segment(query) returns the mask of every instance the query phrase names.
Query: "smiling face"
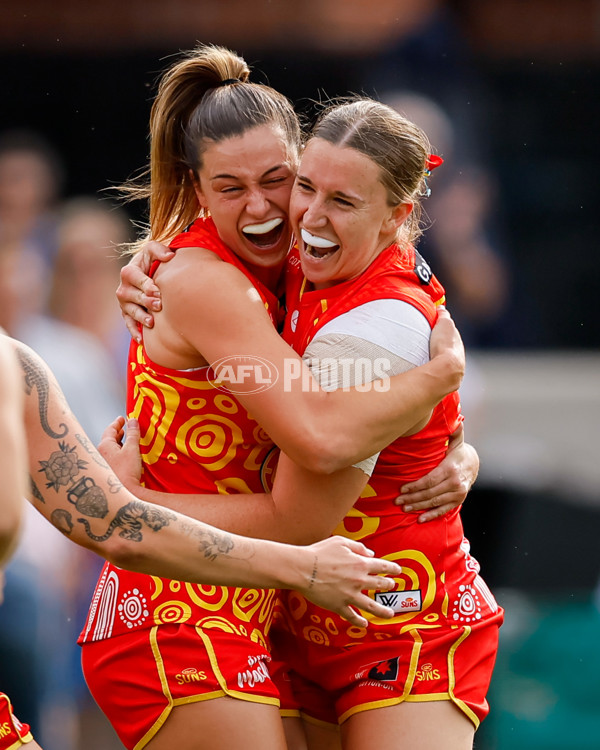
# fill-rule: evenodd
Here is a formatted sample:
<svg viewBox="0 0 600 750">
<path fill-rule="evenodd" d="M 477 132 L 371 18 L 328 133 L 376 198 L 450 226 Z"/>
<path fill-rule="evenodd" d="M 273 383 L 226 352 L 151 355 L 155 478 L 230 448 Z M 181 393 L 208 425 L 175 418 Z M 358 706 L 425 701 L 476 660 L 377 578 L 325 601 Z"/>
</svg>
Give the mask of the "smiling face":
<svg viewBox="0 0 600 750">
<path fill-rule="evenodd" d="M 399 227 L 410 213 L 413 204 L 403 203 L 396 206 L 389 205 L 387 192 L 381 181 L 379 166 L 368 157 L 353 148 L 334 145 L 316 136 L 309 141 L 302 156 L 290 203 L 290 215 L 298 241 L 303 272 L 316 288 L 323 288 L 354 278 L 362 273 L 388 245 L 394 242 Z"/>
<path fill-rule="evenodd" d="M 260 125 L 238 136 L 234 136 L 209 145 L 203 151 L 196 190 L 201 206 L 210 213 L 222 241 L 241 258 L 244 264 L 262 278 L 268 270 L 281 268 L 291 243 L 292 232 L 289 217 L 289 202 L 296 166 L 281 130 L 273 125 Z"/>
</svg>

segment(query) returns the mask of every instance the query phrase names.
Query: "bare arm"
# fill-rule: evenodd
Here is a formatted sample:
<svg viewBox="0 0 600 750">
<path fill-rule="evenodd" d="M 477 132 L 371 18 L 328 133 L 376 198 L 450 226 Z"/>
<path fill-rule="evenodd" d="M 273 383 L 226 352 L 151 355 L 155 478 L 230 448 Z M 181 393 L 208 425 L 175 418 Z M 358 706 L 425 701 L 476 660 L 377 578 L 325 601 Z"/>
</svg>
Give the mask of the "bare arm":
<svg viewBox="0 0 600 750">
<path fill-rule="evenodd" d="M 145 334 L 145 343 L 150 357 L 161 364 L 178 369 L 195 366 L 235 355 L 237 363 L 247 367 L 248 377 L 236 384 L 236 395 L 283 451 L 299 464 L 319 473 L 329 473 L 354 463 L 380 450 L 423 419 L 446 394 L 458 388 L 464 369 L 464 352 L 460 338 L 446 312 L 435 330 L 443 345 L 432 350 L 432 360 L 425 365 L 387 380 L 367 391 L 349 390 L 325 391 L 320 388 L 300 358 L 276 333 L 254 288 L 240 271 L 198 248 L 179 250 L 175 260 L 158 268 L 164 310 L 156 315 L 154 328 Z M 257 355 L 269 361 L 279 376 L 269 389 L 258 390 L 253 368 Z"/>
<path fill-rule="evenodd" d="M 2 479 L 0 486 L 0 564 L 8 558 L 15 545 L 22 516 L 24 498 L 26 494 L 26 472 L 27 464 L 25 440 L 22 417 L 23 403 L 22 390 L 20 386 L 17 363 L 12 350 L 5 336 L 0 333 L 0 475 Z"/>
<path fill-rule="evenodd" d="M 365 620 L 352 610 L 351 604 L 374 613 L 375 602 L 361 593 L 362 589 L 388 590 L 394 586 L 393 580 L 382 578 L 378 573 L 398 574 L 398 567 L 390 562 L 373 559 L 362 546 L 337 537 L 309 547 L 296 547 L 229 534 L 162 507 L 150 505 L 138 499 L 125 489 L 92 445 L 70 410 L 51 372 L 41 358 L 23 344 L 9 339 L 15 348 L 22 372 L 25 391 L 25 425 L 28 445 L 31 485 L 30 496 L 35 507 L 68 538 L 124 568 L 180 580 L 242 586 L 297 588 L 310 599 L 341 614 L 352 622 L 364 624 Z M 381 608 L 381 616 L 390 616 L 386 608 Z"/>
<path fill-rule="evenodd" d="M 294 544 L 309 544 L 330 535 L 359 497 L 367 482 L 367 475 L 358 468 L 349 467 L 328 475 L 319 475 L 295 464 L 284 454 L 280 454 L 272 492 L 249 494 L 182 494 L 166 493 L 146 488 L 140 484 L 142 462 L 139 449 L 140 432 L 137 420 L 128 419 L 126 436 L 124 432 L 124 418 L 118 417 L 104 432 L 99 449 L 124 484 L 137 496 L 152 503 L 160 504 L 220 528 L 246 536 L 269 539 Z"/>
</svg>

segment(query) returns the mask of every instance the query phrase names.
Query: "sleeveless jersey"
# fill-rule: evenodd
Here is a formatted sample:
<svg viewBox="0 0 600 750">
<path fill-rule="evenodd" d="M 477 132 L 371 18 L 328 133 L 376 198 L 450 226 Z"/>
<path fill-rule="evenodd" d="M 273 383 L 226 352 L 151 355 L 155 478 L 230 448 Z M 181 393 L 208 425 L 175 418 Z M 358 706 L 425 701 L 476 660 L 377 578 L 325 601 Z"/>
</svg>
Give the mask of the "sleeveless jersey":
<svg viewBox="0 0 600 750">
<path fill-rule="evenodd" d="M 287 603 L 283 626 L 315 643 L 345 647 L 374 639 L 389 638 L 405 629 L 438 627 L 475 620 L 498 607 L 478 574 L 479 566 L 470 556 L 458 509 L 426 524 L 417 524 L 418 514 L 405 512 L 393 503 L 403 484 L 421 477 L 437 466 L 446 454 L 449 437 L 462 422 L 458 394 L 452 393 L 435 408 L 428 424 L 415 435 L 399 438 L 381 452 L 373 474 L 361 496 L 334 533 L 362 541 L 379 556 L 394 560 L 402 566 L 396 591 L 377 595 L 378 600 L 393 606 L 397 615 L 389 621 L 366 615 L 371 621 L 368 629 L 357 628 L 307 601 L 298 592 L 284 592 Z M 297 254 L 290 257 L 287 270 L 286 296 L 288 312 L 283 334 L 286 341 L 301 355 L 323 325 L 354 308 L 373 300 L 388 298 L 406 301 L 418 309 L 433 327 L 437 315 L 436 306 L 445 302 L 444 290 L 416 250 L 392 245 L 383 251 L 361 276 L 325 289 L 308 291 Z"/>
<path fill-rule="evenodd" d="M 139 420 L 141 430 L 142 482 L 148 488 L 165 492 L 219 494 L 264 492 L 276 460 L 276 450 L 269 437 L 233 395 L 219 388 L 208 366 L 184 371 L 165 368 L 150 360 L 143 346 L 132 340 L 128 364 L 127 413 Z M 208 630 L 214 628 L 264 643 L 270 624 L 275 594 L 274 590 L 231 588 L 182 582 L 122 570 L 107 562 L 100 575 L 80 642 L 100 640 L 141 628 L 164 624 L 185 623 Z M 211 219 L 199 219 L 172 242 L 171 247 L 204 247 L 239 269 L 254 283 L 275 325 L 279 314 L 279 304 L 275 296 L 250 274 L 240 261 L 219 239 Z M 135 533 L 135 529 L 119 528 L 120 533 Z"/>
</svg>

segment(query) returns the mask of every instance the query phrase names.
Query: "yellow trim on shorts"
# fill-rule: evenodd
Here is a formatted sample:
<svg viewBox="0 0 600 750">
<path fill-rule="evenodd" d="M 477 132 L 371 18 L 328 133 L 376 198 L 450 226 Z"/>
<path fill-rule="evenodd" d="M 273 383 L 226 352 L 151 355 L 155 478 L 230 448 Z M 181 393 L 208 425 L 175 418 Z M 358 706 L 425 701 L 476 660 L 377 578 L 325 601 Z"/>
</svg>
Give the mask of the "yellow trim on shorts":
<svg viewBox="0 0 600 750">
<path fill-rule="evenodd" d="M 280 702 L 278 698 L 272 698 L 265 696 L 258 696 L 250 695 L 246 693 L 228 688 L 227 684 L 219 668 L 215 652 L 208 634 L 200 628 L 196 628 L 196 632 L 200 635 L 208 654 L 211 666 L 224 693 L 228 696 L 251 702 L 273 705 L 279 708 Z"/>
<path fill-rule="evenodd" d="M 411 630 L 410 633 L 415 641 L 412 648 L 409 667 L 403 693 L 402 695 L 387 699 L 383 699 L 362 704 L 352 707 L 342 714 L 337 720 L 340 725 L 353 715 L 365 711 L 395 705 L 402 703 L 407 697 L 412 689 L 417 671 L 418 661 L 422 644 L 422 639 L 420 633 L 416 630 Z"/>
<path fill-rule="evenodd" d="M 329 729 L 334 728 L 338 728 L 338 723 L 330 722 L 316 718 L 304 713 L 301 710 L 300 714 L 303 721 L 310 724 L 315 726 Z"/>
<path fill-rule="evenodd" d="M 12 745 L 7 748 L 7 750 L 16 750 L 24 745 L 34 740 L 32 733 L 28 732 L 23 738 L 19 737 Z"/>
<path fill-rule="evenodd" d="M 454 691 L 456 682 L 454 668 L 454 656 L 456 651 L 462 642 L 470 635 L 472 630 L 470 626 L 465 626 L 464 631 L 450 649 L 448 656 L 448 677 L 450 698 L 460 710 L 464 712 L 468 718 L 472 721 L 476 729 L 479 727 L 480 721 L 478 717 L 466 703 L 455 696 Z"/>
<path fill-rule="evenodd" d="M 159 677 L 163 694 L 167 700 L 167 705 L 150 728 L 136 744 L 133 750 L 141 750 L 156 734 L 163 725 L 170 714 L 173 707 L 174 703 L 167 681 L 163 661 L 157 639 L 158 626 L 156 625 L 149 629 L 149 640 Z"/>
<path fill-rule="evenodd" d="M 170 691 L 158 642 L 157 635 L 159 626 L 155 625 L 149 631 L 150 646 L 155 659 L 157 669 L 163 693 L 167 701 L 167 705 L 163 710 L 152 726 L 135 746 L 133 750 L 142 750 L 162 727 L 175 706 L 185 705 L 229 696 L 253 702 L 264 703 L 279 706 L 279 699 L 249 695 L 228 690 L 224 679 L 218 665 L 212 644 L 208 638 L 200 628 L 196 629 L 196 633 L 200 635 L 206 649 L 211 666 L 222 689 L 206 693 L 174 699 Z"/>
<path fill-rule="evenodd" d="M 281 709 L 280 707 L 279 711 L 281 718 L 301 718 L 301 711 L 298 709 Z"/>
<path fill-rule="evenodd" d="M 454 694 L 456 682 L 454 667 L 454 656 L 459 646 L 471 633 L 471 626 L 465 626 L 462 633 L 450 648 L 448 654 L 448 678 L 449 688 L 448 692 L 421 694 L 414 695 L 409 693 L 413 687 L 422 640 L 417 630 L 411 632 L 415 640 L 411 656 L 411 661 L 404 690 L 402 696 L 370 702 L 353 707 L 339 717 L 338 723 L 341 724 L 353 715 L 364 711 L 396 705 L 406 702 L 411 703 L 443 701 L 444 700 L 453 702 L 471 721 L 477 730 L 480 724 L 479 718 L 468 705 Z M 320 722 L 328 727 L 332 725 L 328 722 Z"/>
</svg>

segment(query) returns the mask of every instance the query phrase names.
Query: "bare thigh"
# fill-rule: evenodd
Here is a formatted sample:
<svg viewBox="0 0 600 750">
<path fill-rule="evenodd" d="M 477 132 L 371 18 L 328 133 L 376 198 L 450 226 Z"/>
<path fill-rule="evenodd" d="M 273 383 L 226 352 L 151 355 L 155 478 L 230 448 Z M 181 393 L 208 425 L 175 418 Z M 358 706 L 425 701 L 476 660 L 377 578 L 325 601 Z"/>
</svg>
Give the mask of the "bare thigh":
<svg viewBox="0 0 600 750">
<path fill-rule="evenodd" d="M 248 748 L 261 748 L 261 750 L 286 750 L 286 742 L 279 711 L 276 706 L 223 697 L 174 707 L 165 723 L 156 735 L 146 746 L 146 750 L 248 750 Z"/>
<path fill-rule="evenodd" d="M 297 717 L 283 717 L 282 722 L 287 746 L 287 750 L 308 750 L 307 741 L 303 722 L 301 718 Z"/>
<path fill-rule="evenodd" d="M 344 750 L 363 750 L 370 747 L 375 747 L 379 750 L 459 750 L 472 750 L 475 729 L 473 723 L 450 701 L 436 701 L 432 702 L 407 703 L 360 712 L 349 718 L 341 727 L 342 739 Z"/>
<path fill-rule="evenodd" d="M 316 725 L 306 721 L 304 724 L 305 731 L 308 741 L 308 746 L 309 750 L 342 750 L 340 730 L 337 726 Z"/>
</svg>

